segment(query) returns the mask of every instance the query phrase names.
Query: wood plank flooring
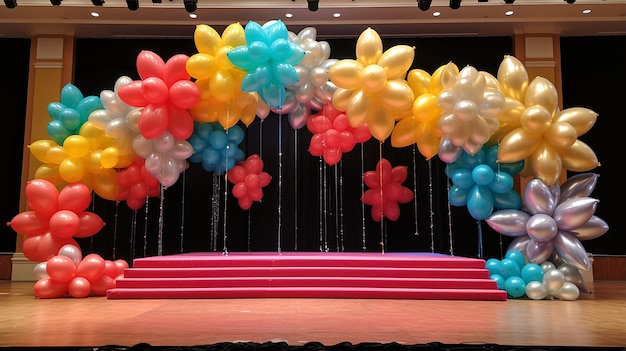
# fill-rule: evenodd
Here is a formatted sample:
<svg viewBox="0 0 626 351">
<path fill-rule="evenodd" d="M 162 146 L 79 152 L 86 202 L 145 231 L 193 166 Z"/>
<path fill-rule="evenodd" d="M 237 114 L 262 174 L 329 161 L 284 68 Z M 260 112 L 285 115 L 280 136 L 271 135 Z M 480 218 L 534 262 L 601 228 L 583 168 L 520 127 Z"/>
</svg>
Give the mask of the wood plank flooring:
<svg viewBox="0 0 626 351">
<path fill-rule="evenodd" d="M 205 345 L 227 342 L 255 342 L 283 341 L 296 347 L 313 341 L 332 346 L 346 341 L 355 344 L 370 342 L 415 345 L 436 342 L 447 344 L 484 344 L 537 346 L 626 347 L 626 281 L 596 281 L 587 284 L 591 294 L 582 294 L 576 301 L 513 299 L 502 301 L 464 301 L 357 299 L 203 299 L 108 300 L 104 297 L 38 299 L 33 292 L 33 282 L 0 281 L 0 347 L 32 347 L 39 346 L 62 347 L 118 345 L 129 346 L 145 343 L 155 346 L 182 346 Z"/>
</svg>

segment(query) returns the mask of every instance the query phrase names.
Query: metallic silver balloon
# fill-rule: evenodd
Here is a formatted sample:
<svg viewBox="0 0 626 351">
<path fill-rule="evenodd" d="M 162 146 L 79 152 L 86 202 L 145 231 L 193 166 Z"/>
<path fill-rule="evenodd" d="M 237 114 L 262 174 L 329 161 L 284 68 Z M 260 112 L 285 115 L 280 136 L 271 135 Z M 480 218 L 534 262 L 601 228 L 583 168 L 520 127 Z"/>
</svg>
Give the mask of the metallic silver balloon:
<svg viewBox="0 0 626 351">
<path fill-rule="evenodd" d="M 586 293 L 590 293 L 586 286 L 582 275 L 579 269 L 578 269 L 572 265 L 568 264 L 563 264 L 558 266 L 558 270 L 562 272 L 564 276 L 565 281 L 575 284 L 581 292 Z"/>
<path fill-rule="evenodd" d="M 609 228 L 608 224 L 603 220 L 597 216 L 593 215 L 586 223 L 571 230 L 570 233 L 579 240 L 589 240 L 594 239 L 601 236 L 607 232 Z"/>
<path fill-rule="evenodd" d="M 484 220 L 494 230 L 501 234 L 509 236 L 520 236 L 526 234 L 526 224 L 531 216 L 525 212 L 513 209 L 505 209 L 494 212 Z"/>
<path fill-rule="evenodd" d="M 553 214 L 553 218 L 557 223 L 560 230 L 570 230 L 578 227 L 586 223 L 596 211 L 599 200 L 588 197 L 579 197 L 565 200 L 557 206 Z"/>
<path fill-rule="evenodd" d="M 587 252 L 578 239 L 567 233 L 560 230 L 556 237 L 552 240 L 554 244 L 554 248 L 559 256 L 563 259 L 563 261 L 574 266 L 579 269 L 590 270 L 590 263 Z"/>
<path fill-rule="evenodd" d="M 33 269 L 33 271 L 34 275 L 37 280 L 48 278 L 49 276 L 47 272 L 47 261 L 45 261 L 38 263 Z"/>
<path fill-rule="evenodd" d="M 559 290 L 552 294 L 553 296 L 562 300 L 566 300 L 571 301 L 578 299 L 580 292 L 577 286 L 574 284 L 570 282 L 565 282 L 561 288 Z"/>
<path fill-rule="evenodd" d="M 531 281 L 526 285 L 525 292 L 527 296 L 531 299 L 536 300 L 540 300 L 544 299 L 548 296 L 548 292 L 546 287 L 545 287 L 543 283 L 536 281 Z"/>
<path fill-rule="evenodd" d="M 528 235 L 534 240 L 540 242 L 550 241 L 556 236 L 559 229 L 554 219 L 549 215 L 540 213 L 535 215 L 531 216 L 526 224 L 526 230 Z"/>
<path fill-rule="evenodd" d="M 553 241 L 536 241 L 532 239 L 527 244 L 525 253 L 527 258 L 529 262 L 536 263 L 538 264 L 547 260 L 550 256 L 554 249 Z"/>
<path fill-rule="evenodd" d="M 553 295 L 564 286 L 565 280 L 563 273 L 556 269 L 550 269 L 544 273 L 542 284 L 547 288 L 548 294 Z"/>
<path fill-rule="evenodd" d="M 525 207 L 533 214 L 549 214 L 551 215 L 556 207 L 556 202 L 549 187 L 542 181 L 536 178 L 529 181 L 525 187 L 524 200 Z"/>
<path fill-rule="evenodd" d="M 587 197 L 591 195 L 596 186 L 599 175 L 592 173 L 582 173 L 569 177 L 560 187 L 560 193 L 561 191 L 560 201 L 567 199 L 579 197 Z"/>
<path fill-rule="evenodd" d="M 453 163 L 461 154 L 462 149 L 458 146 L 454 145 L 449 137 L 446 136 L 441 139 L 438 150 L 438 156 L 443 162 L 448 163 Z"/>
<path fill-rule="evenodd" d="M 531 239 L 526 235 L 522 236 L 519 236 L 514 239 L 509 245 L 507 248 L 507 251 L 514 250 L 516 250 L 523 253 L 527 260 L 528 258 L 526 253 L 526 249 Z"/>
<path fill-rule="evenodd" d="M 311 115 L 310 110 L 305 104 L 300 104 L 296 106 L 295 110 L 291 112 L 288 116 L 288 121 L 292 128 L 296 129 L 300 129 L 306 126 L 309 116 Z"/>
<path fill-rule="evenodd" d="M 555 265 L 551 262 L 549 261 L 545 261 L 540 264 L 544 272 L 544 273 L 550 270 L 556 269 Z"/>
</svg>

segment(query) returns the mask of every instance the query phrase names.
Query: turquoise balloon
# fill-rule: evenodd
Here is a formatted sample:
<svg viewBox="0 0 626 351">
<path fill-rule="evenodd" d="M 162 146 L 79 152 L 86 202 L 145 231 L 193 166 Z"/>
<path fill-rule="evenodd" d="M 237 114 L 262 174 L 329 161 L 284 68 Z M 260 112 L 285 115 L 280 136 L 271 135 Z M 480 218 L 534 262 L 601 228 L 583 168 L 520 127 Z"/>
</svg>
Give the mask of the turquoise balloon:
<svg viewBox="0 0 626 351">
<path fill-rule="evenodd" d="M 207 123 L 203 123 L 195 122 L 194 130 L 194 134 L 196 134 L 203 139 L 208 140 L 211 134 L 214 130 L 214 128 L 213 124 L 218 122 Z M 220 126 L 221 127 L 216 129 L 218 130 L 222 127 Z"/>
<path fill-rule="evenodd" d="M 475 185 L 470 191 L 467 198 L 467 207 L 470 214 L 474 219 L 478 220 L 482 220 L 488 217 L 492 212 L 495 204 L 495 200 L 493 194 L 487 186 Z"/>
<path fill-rule="evenodd" d="M 491 258 L 486 261 L 485 265 L 486 269 L 490 272 L 490 275 L 499 274 L 500 270 L 500 259 Z"/>
<path fill-rule="evenodd" d="M 514 190 L 510 190 L 509 192 L 502 194 L 494 193 L 495 203 L 495 207 L 499 209 L 520 209 L 522 206 L 522 200 L 520 194 Z"/>
<path fill-rule="evenodd" d="M 541 266 L 535 263 L 527 263 L 521 270 L 521 276 L 524 281 L 527 284 L 533 281 L 543 282 L 543 278 L 544 272 Z"/>
<path fill-rule="evenodd" d="M 287 39 L 280 38 L 272 42 L 270 46 L 271 58 L 276 61 L 284 61 L 288 59 L 292 54 L 291 46 Z"/>
<path fill-rule="evenodd" d="M 53 119 L 59 119 L 59 116 L 61 112 L 65 109 L 65 106 L 59 102 L 52 102 L 48 104 L 47 109 L 49 116 Z"/>
<path fill-rule="evenodd" d="M 250 57 L 248 50 L 248 46 L 240 46 L 233 49 L 226 54 L 230 62 L 235 66 L 245 71 L 249 71 L 257 65 Z"/>
<path fill-rule="evenodd" d="M 480 164 L 473 168 L 472 173 L 472 178 L 475 183 L 479 185 L 488 185 L 493 182 L 495 178 L 495 174 L 493 170 L 489 166 L 485 164 Z"/>
<path fill-rule="evenodd" d="M 513 250 L 508 250 L 505 254 L 505 258 L 515 261 L 520 269 L 526 265 L 526 260 L 524 256 L 521 251 L 511 249 Z"/>
<path fill-rule="evenodd" d="M 505 282 L 506 280 L 503 276 L 499 274 L 492 274 L 490 277 L 490 279 L 496 281 L 497 286 L 499 290 L 505 290 Z"/>
<path fill-rule="evenodd" d="M 262 64 L 266 62 L 270 59 L 270 48 L 265 42 L 259 41 L 253 41 L 248 46 L 248 54 L 251 60 L 255 62 L 257 65 Z"/>
<path fill-rule="evenodd" d="M 92 112 L 101 109 L 105 109 L 100 98 L 101 97 L 93 96 L 94 95 L 86 97 L 82 100 L 76 105 L 76 110 L 80 113 L 81 117 L 82 124 L 88 120 L 89 116 Z"/>
<path fill-rule="evenodd" d="M 219 150 L 224 149 L 227 144 L 227 139 L 226 134 L 222 131 L 217 130 L 219 131 L 214 131 L 211 135 L 209 139 L 210 146 L 214 148 L 214 149 Z"/>
<path fill-rule="evenodd" d="M 301 61 L 304 57 L 306 53 L 306 52 L 303 47 L 298 44 L 289 42 L 289 44 L 291 48 L 291 55 L 285 59 L 285 62 L 289 64 L 295 65 L 301 62 Z"/>
<path fill-rule="evenodd" d="M 521 297 L 525 295 L 526 284 L 523 279 L 518 276 L 513 276 L 506 279 L 504 284 L 505 290 L 509 296 L 513 298 L 517 298 Z"/>
<path fill-rule="evenodd" d="M 458 168 L 452 175 L 451 179 L 453 184 L 461 189 L 468 189 L 472 187 L 475 183 L 472 178 L 472 172 L 467 168 Z"/>
<path fill-rule="evenodd" d="M 455 185 L 454 185 L 450 187 L 448 197 L 451 205 L 458 207 L 466 206 L 467 202 L 467 196 L 469 192 L 469 189 L 462 189 Z"/>
<path fill-rule="evenodd" d="M 284 39 L 286 40 L 290 37 L 286 26 L 284 22 L 280 20 L 276 20 L 274 21 L 270 21 L 265 23 L 262 27 L 268 39 L 269 44 L 270 43 L 280 39 Z"/>
<path fill-rule="evenodd" d="M 242 128 L 237 125 L 235 125 L 227 130 L 228 141 L 231 143 L 238 145 L 242 142 L 245 136 L 245 134 Z"/>
<path fill-rule="evenodd" d="M 47 130 L 49 136 L 59 145 L 63 145 L 63 143 L 68 136 L 73 134 L 65 128 L 60 120 L 53 120 L 48 123 Z"/>
<path fill-rule="evenodd" d="M 513 188 L 514 182 L 513 178 L 510 174 L 503 172 L 494 173 L 494 177 L 492 181 L 488 184 L 490 189 L 494 192 L 499 194 L 505 193 L 509 191 Z"/>
<path fill-rule="evenodd" d="M 505 258 L 501 260 L 500 265 L 500 273 L 503 277 L 508 278 L 514 276 L 515 276 L 519 277 L 521 274 L 521 270 L 518 264 L 513 260 L 509 258 Z"/>
<path fill-rule="evenodd" d="M 278 79 L 282 85 L 287 86 L 296 84 L 300 78 L 298 74 L 293 65 L 285 63 L 277 63 L 274 68 L 275 74 Z"/>
<path fill-rule="evenodd" d="M 78 104 L 84 97 L 81 91 L 77 87 L 70 83 L 68 83 L 62 88 L 60 97 L 61 103 L 67 107 L 75 108 Z"/>
<path fill-rule="evenodd" d="M 59 116 L 59 120 L 62 124 L 65 129 L 71 132 L 77 130 L 81 125 L 81 117 L 78 111 L 72 108 L 66 108 L 61 112 Z"/>
<path fill-rule="evenodd" d="M 260 41 L 268 44 L 269 42 L 267 35 L 265 31 L 258 23 L 253 21 L 249 21 L 246 25 L 244 31 L 244 35 L 247 43 L 249 44 L 256 41 Z"/>
</svg>

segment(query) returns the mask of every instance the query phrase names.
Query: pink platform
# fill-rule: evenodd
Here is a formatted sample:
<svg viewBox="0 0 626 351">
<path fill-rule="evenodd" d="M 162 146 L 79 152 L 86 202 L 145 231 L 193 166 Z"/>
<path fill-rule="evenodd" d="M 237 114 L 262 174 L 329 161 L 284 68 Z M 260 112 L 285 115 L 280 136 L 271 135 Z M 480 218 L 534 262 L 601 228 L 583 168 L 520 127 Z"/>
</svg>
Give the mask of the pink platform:
<svg viewBox="0 0 626 351">
<path fill-rule="evenodd" d="M 429 253 L 359 253 L 287 252 L 280 253 L 260 252 L 249 253 L 235 252 L 224 255 L 220 252 L 205 253 L 190 253 L 134 259 L 132 267 L 126 270 L 122 278 L 118 278 L 116 288 L 107 291 L 107 299 L 244 298 L 352 298 L 478 300 L 503 301 L 507 299 L 506 292 L 497 288 L 496 282 L 490 279 L 484 260 Z"/>
</svg>

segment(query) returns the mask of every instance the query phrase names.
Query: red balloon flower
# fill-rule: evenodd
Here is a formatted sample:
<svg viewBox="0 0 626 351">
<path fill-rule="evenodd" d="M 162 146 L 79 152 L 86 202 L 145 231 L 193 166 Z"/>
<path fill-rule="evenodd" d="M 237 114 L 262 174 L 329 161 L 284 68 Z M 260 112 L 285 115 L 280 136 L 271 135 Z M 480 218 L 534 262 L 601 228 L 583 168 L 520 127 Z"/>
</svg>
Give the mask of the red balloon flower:
<svg viewBox="0 0 626 351">
<path fill-rule="evenodd" d="M 200 100 L 200 89 L 190 80 L 190 76 L 186 70 L 186 63 L 189 57 L 183 54 L 174 55 L 165 63 L 160 56 L 150 51 L 144 50 L 138 55 L 136 63 L 141 80 L 134 81 L 124 86 L 119 90 L 118 95 L 123 102 L 134 107 L 143 107 L 138 123 L 139 130 L 146 139 L 153 139 L 158 137 L 168 130 L 177 139 L 188 139 L 193 131 L 193 120 L 188 109 L 196 105 Z"/>
<path fill-rule="evenodd" d="M 268 185 L 272 178 L 267 172 L 263 172 L 263 162 L 258 155 L 254 154 L 249 157 L 235 166 L 228 172 L 227 177 L 230 182 L 234 184 L 232 191 L 233 195 L 238 199 L 238 203 L 241 208 L 245 210 L 249 209 L 254 201 L 260 201 L 263 197 L 263 192 L 262 188 Z"/>
<path fill-rule="evenodd" d="M 369 171 L 364 174 L 363 179 L 365 183 L 370 189 L 366 191 L 361 198 L 364 203 L 372 206 L 371 213 L 372 219 L 379 223 L 384 217 L 395 222 L 399 218 L 400 212 L 399 203 L 409 203 L 414 197 L 413 191 L 401 185 L 406 180 L 408 173 L 406 166 L 400 166 L 392 167 L 388 160 L 381 158 L 376 167 L 376 171 Z"/>
<path fill-rule="evenodd" d="M 160 196 L 160 188 L 159 181 L 147 171 L 144 164 L 145 160 L 137 156 L 133 164 L 124 169 L 119 171 L 116 178 L 118 185 L 117 201 L 126 201 L 128 207 L 134 210 L 140 209 L 145 203 L 146 197 L 155 197 Z"/>
<path fill-rule="evenodd" d="M 309 151 L 312 156 L 323 156 L 325 162 L 330 165 L 334 165 L 340 161 L 342 154 L 351 151 L 357 143 L 365 142 L 371 138 L 371 133 L 366 125 L 355 128 L 351 127 L 345 113 L 337 110 L 329 103 L 324 106 L 321 112 L 316 115 L 310 117 L 307 122 L 307 128 L 314 134 L 310 142 Z"/>
<path fill-rule="evenodd" d="M 56 255 L 61 247 L 68 244 L 79 246 L 73 238 L 83 238 L 91 236 L 99 232 L 105 224 L 98 215 L 86 210 L 91 202 L 91 190 L 83 183 L 68 184 L 59 192 L 55 185 L 47 180 L 35 179 L 28 182 L 25 189 L 29 210 L 16 215 L 8 224 L 17 233 L 26 235 L 22 248 L 24 254 L 29 260 L 37 262 L 45 261 Z"/>
</svg>

